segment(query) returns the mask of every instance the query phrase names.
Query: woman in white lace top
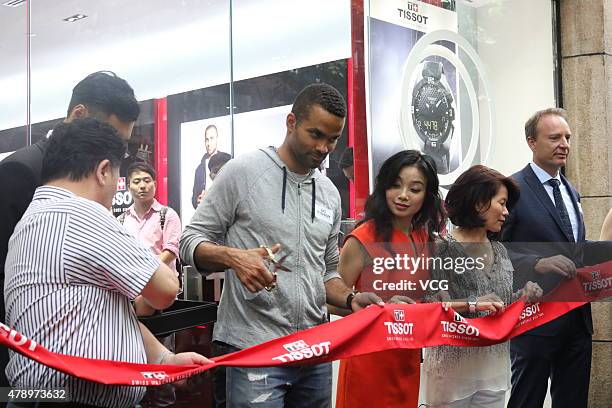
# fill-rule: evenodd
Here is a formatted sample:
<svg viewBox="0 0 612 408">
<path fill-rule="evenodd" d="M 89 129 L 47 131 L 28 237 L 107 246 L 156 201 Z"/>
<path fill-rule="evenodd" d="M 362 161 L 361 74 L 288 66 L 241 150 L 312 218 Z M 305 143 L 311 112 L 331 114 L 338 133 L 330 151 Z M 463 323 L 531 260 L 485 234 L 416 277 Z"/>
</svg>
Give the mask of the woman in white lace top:
<svg viewBox="0 0 612 408">
<path fill-rule="evenodd" d="M 479 165 L 472 167 L 462 174 L 448 192 L 445 202 L 449 218 L 456 228 L 445 239 L 437 244 L 437 257 L 473 259 L 474 268 L 449 270 L 438 268 L 432 269 L 432 279 L 448 280 L 448 294 L 454 301 L 450 304 L 456 311 L 469 318 L 483 316 L 488 313 L 482 306 L 486 303 L 493 306 L 486 309 L 497 310 L 524 294 L 531 299 L 541 296 L 542 291 L 537 284 L 529 282 L 518 293 L 512 294 L 512 281 L 513 268 L 505 248 L 493 238 L 501 229 L 509 210 L 519 197 L 519 191 L 515 182 L 492 169 Z M 500 407 L 504 406 L 505 394 L 510 385 L 509 372 L 510 361 L 508 342 L 486 347 L 463 347 L 443 346 L 426 349 L 424 355 L 424 397 L 427 407 Z M 454 262 L 456 266 L 462 263 Z"/>
</svg>

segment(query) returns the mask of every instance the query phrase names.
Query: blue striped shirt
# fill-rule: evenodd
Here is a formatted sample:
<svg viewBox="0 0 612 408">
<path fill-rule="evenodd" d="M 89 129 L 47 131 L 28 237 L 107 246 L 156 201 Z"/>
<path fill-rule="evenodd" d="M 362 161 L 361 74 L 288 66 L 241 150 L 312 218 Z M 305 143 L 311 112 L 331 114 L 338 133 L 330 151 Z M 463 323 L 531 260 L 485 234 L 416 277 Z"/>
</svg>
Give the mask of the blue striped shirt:
<svg viewBox="0 0 612 408">
<path fill-rule="evenodd" d="M 158 259 L 126 232 L 123 228 L 102 205 L 57 187 L 43 186 L 36 190 L 33 199 L 10 240 L 5 268 L 5 299 L 7 324 L 53 352 L 99 359 L 146 363 L 146 354 L 137 319 L 130 301 L 140 293 L 160 264 Z M 113 407 L 133 406 L 143 397 L 144 387 L 108 386 L 81 380 L 64 374 L 12 352 L 6 373 L 12 386 L 35 388 L 67 387 L 74 402 Z"/>
</svg>

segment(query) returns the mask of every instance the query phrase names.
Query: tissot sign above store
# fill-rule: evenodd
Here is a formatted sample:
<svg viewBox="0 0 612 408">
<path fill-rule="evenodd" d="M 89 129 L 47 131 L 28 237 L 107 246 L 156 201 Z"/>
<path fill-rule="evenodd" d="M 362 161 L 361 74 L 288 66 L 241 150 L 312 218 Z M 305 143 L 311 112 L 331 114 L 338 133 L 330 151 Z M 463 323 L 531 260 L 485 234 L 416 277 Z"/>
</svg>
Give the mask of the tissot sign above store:
<svg viewBox="0 0 612 408">
<path fill-rule="evenodd" d="M 385 159 L 401 149 L 417 149 L 435 158 L 442 186 L 452 184 L 459 174 L 475 163 L 487 163 L 492 144 L 493 110 L 485 71 L 477 53 L 469 43 L 457 33 L 458 25 L 454 2 L 440 2 L 443 7 L 425 3 L 395 0 L 371 1 L 368 17 L 368 92 L 369 140 L 371 156 L 371 181 Z M 461 59 L 457 54 L 461 49 Z"/>
<path fill-rule="evenodd" d="M 406 8 L 397 8 L 398 13 L 400 17 L 410 21 L 415 22 L 419 24 L 427 24 L 428 16 L 419 13 L 420 8 L 419 3 L 407 2 Z"/>
</svg>

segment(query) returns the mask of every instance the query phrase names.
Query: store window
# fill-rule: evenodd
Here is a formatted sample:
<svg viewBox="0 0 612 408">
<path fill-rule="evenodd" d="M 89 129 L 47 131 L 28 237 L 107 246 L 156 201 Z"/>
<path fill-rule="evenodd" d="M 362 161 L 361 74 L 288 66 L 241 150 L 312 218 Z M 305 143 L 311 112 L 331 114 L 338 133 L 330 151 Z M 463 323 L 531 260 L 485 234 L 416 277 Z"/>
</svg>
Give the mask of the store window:
<svg viewBox="0 0 612 408">
<path fill-rule="evenodd" d="M 365 100 L 364 106 L 349 106 L 349 116 L 361 108 L 367 112 L 367 123 L 352 132 L 367 130 L 369 149 L 354 149 L 364 155 L 354 161 L 369 163 L 371 184 L 382 162 L 396 151 L 414 147 L 436 156 L 443 186 L 450 184 L 459 173 L 474 163 L 483 163 L 510 175 L 530 158 L 523 134 L 523 123 L 534 110 L 556 105 L 553 0 L 180 0 L 107 0 L 103 1 L 67 0 L 0 0 L 0 22 L 4 35 L 0 45 L 2 60 L 0 67 L 0 157 L 40 139 L 59 121 L 64 118 L 73 86 L 92 71 L 111 70 L 127 80 L 135 90 L 142 112 L 134 131 L 122 172 L 134 160 L 150 161 L 162 171 L 167 203 L 179 212 L 184 223 L 189 222 L 201 196 L 210 185 L 207 161 L 213 152 L 235 157 L 257 148 L 281 143 L 285 134 L 284 120 L 298 91 L 311 82 L 326 82 L 338 88 L 350 102 Z M 341 192 L 344 217 L 349 214 L 349 183 L 337 166 L 341 155 L 350 142 L 345 134 L 323 169 Z M 114 200 L 117 214 L 132 202 L 123 181 Z M 352 77 L 356 68 L 365 67 L 365 88 Z M 367 193 L 356 197 L 358 214 Z M 366 31 L 362 38 L 354 27 L 363 24 Z M 355 51 L 363 42 L 365 57 Z M 352 116 L 347 122 L 346 135 L 350 131 Z M 201 399 L 203 407 L 211 402 Z"/>
<path fill-rule="evenodd" d="M 6 59 L 0 76 L 5 94 L 0 111 L 0 154 L 5 154 L 43 137 L 56 122 L 63 119 L 73 85 L 87 74 L 99 70 L 112 70 L 127 80 L 135 90 L 144 110 L 129 148 L 132 160 L 148 160 L 167 169 L 167 202 L 189 217 L 193 210 L 196 191 L 196 169 L 206 154 L 204 130 L 212 123 L 217 129 L 217 149 L 234 156 L 266 144 L 279 144 L 284 134 L 282 117 L 287 113 L 296 92 L 311 81 L 327 81 L 347 94 L 361 91 L 358 84 L 350 83 L 348 65 L 364 63 L 351 51 L 351 29 L 363 10 L 365 17 L 366 110 L 369 146 L 370 182 L 383 160 L 393 152 L 405 148 L 419 148 L 436 156 L 444 185 L 472 163 L 485 163 L 509 174 L 528 159 L 529 151 L 521 141 L 523 121 L 536 109 L 556 105 L 552 0 L 407 1 L 403 0 L 325 1 L 185 0 L 181 2 L 112 0 L 103 2 L 64 1 L 10 1 L 15 7 L 2 6 L 1 18 L 7 35 L 1 46 Z M 344 205 L 348 208 L 348 183 L 338 171 L 337 162 L 348 141 L 346 137 L 327 163 L 328 174 L 342 192 Z M 160 155 L 155 140 L 167 143 Z"/>
<path fill-rule="evenodd" d="M 89 73 L 102 70 L 112 71 L 128 81 L 135 91 L 143 112 L 134 131 L 123 170 L 134 160 L 147 160 L 164 169 L 167 202 L 190 218 L 201 192 L 206 189 L 207 176 L 200 166 L 207 156 L 204 132 L 211 124 L 216 130 L 216 150 L 234 156 L 268 144 L 280 144 L 284 136 L 284 118 L 297 92 L 310 82 L 323 81 L 333 83 L 346 94 L 347 60 L 350 56 L 350 2 L 346 0 L 331 2 L 317 1 L 185 0 L 177 3 L 160 0 L 112 0 L 101 2 L 62 0 L 51 2 L 36 0 L 14 1 L 15 7 L 1 7 L 1 19 L 9 32 L 2 45 L 8 58 L 0 77 L 9 97 L 3 98 L 0 120 L 0 146 L 6 154 L 43 138 L 54 125 L 65 117 L 72 87 Z M 119 213 L 132 202 L 121 180 L 114 210 Z M 336 166 L 329 173 L 345 191 L 347 182 L 340 177 Z"/>
</svg>

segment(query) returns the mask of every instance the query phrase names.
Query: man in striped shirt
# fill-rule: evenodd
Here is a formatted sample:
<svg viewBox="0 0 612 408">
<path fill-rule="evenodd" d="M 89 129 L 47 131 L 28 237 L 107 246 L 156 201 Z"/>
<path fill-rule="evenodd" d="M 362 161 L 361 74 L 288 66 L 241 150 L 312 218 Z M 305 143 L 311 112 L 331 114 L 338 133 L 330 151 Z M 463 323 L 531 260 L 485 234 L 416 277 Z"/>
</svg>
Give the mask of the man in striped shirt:
<svg viewBox="0 0 612 408">
<path fill-rule="evenodd" d="M 116 187 L 120 163 L 127 146 L 112 126 L 88 117 L 55 127 L 43 160 L 42 171 L 43 185 L 36 190 L 33 199 L 10 240 L 6 263 L 5 299 L 7 324 L 55 352 L 84 357 L 141 363 L 185 364 L 206 363 L 207 359 L 195 353 L 172 354 L 137 320 L 130 300 L 140 295 L 154 308 L 162 310 L 173 302 L 178 290 L 178 282 L 174 273 L 147 249 L 130 236 L 109 212 Z M 79 404 L 112 407 L 128 407 L 138 402 L 144 394 L 144 388 L 108 386 L 81 380 L 61 373 L 12 352 L 6 373 L 12 386 L 26 388 L 67 388 L 72 400 Z"/>
<path fill-rule="evenodd" d="M 49 139 L 45 137 L 34 144 L 21 148 L 0 162 L 0 190 L 3 194 L 0 204 L 0 271 L 0 321 L 5 319 L 4 296 L 4 269 L 9 239 L 32 199 L 35 189 L 41 185 L 41 175 L 42 159 Z M 126 81 L 109 71 L 99 71 L 89 75 L 77 83 L 73 89 L 64 122 L 68 123 L 79 118 L 92 117 L 112 125 L 125 140 L 129 140 L 136 121 L 139 116 L 140 109 L 132 88 Z M 3 369 L 8 363 L 8 351 L 0 347 L 0 387 L 9 386 Z"/>
</svg>

